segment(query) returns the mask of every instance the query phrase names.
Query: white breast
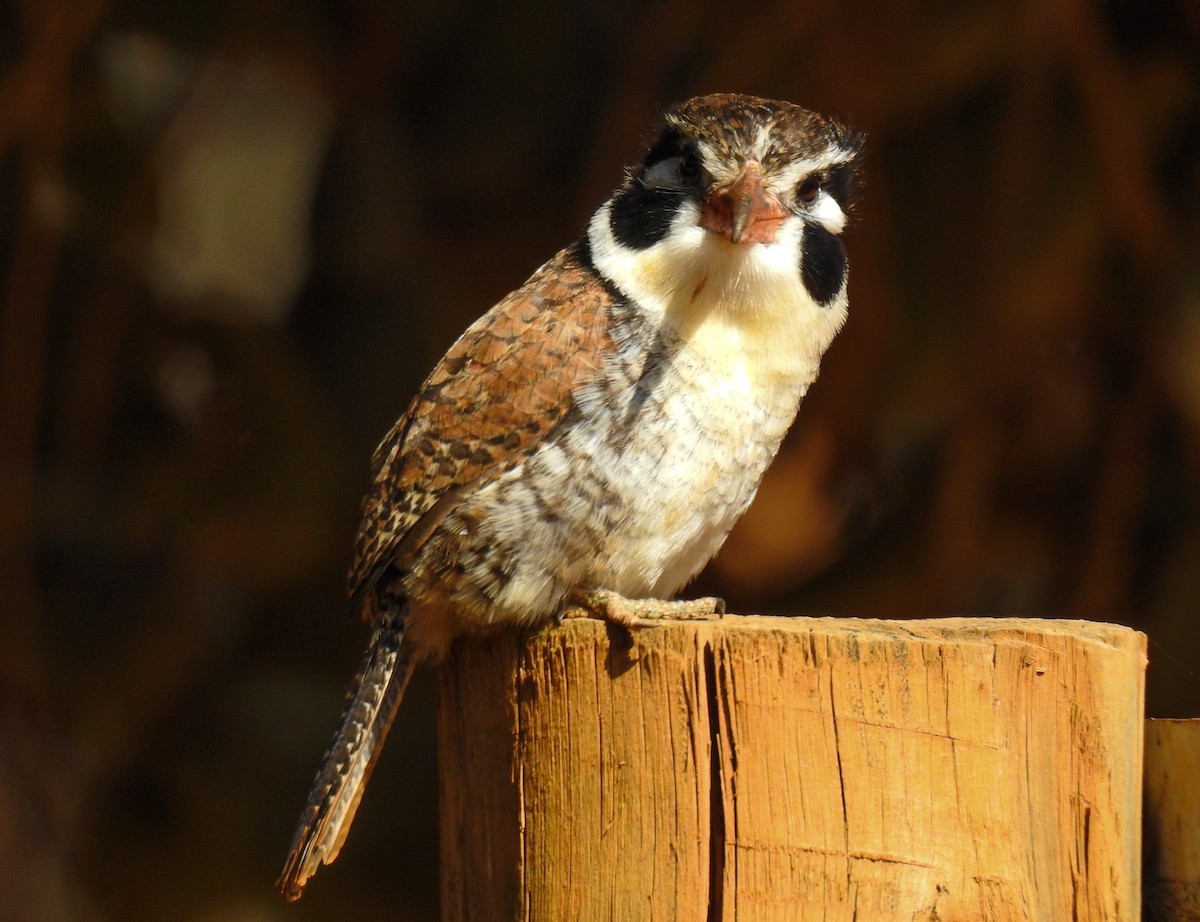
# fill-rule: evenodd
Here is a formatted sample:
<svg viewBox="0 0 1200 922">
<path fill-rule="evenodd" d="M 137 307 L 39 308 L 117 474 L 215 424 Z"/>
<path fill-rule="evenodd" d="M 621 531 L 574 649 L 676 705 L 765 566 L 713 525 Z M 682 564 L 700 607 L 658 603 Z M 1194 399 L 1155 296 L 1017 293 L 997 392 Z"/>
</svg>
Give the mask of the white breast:
<svg viewBox="0 0 1200 922">
<path fill-rule="evenodd" d="M 620 247 L 609 234 L 607 208 L 600 209 L 588 234 L 596 267 L 630 302 L 623 321 L 614 330 L 617 348 L 600 377 L 574 395 L 579 411 L 534 455 L 468 500 L 469 518 L 485 531 L 484 545 L 503 550 L 505 577 L 493 579 L 484 560 L 469 584 L 486 587 L 486 598 L 474 606 L 487 621 L 539 620 L 556 611 L 565 592 L 579 585 L 610 589 L 630 597 L 668 597 L 677 591 L 714 555 L 750 501 L 818 370 L 820 358 L 846 316 L 845 292 L 824 308 L 812 301 L 799 278 L 800 218 L 785 221 L 774 244 L 735 246 L 699 228 L 686 207 L 665 240 L 639 252 Z"/>
<path fill-rule="evenodd" d="M 795 363 L 786 368 L 767 369 L 738 351 L 736 330 L 723 337 L 733 350 L 714 357 L 707 348 L 723 339 L 715 332 L 706 331 L 681 348 L 658 384 L 661 401 L 623 436 L 614 439 L 597 430 L 589 441 L 594 460 L 604 470 L 607 483 L 620 498 L 616 506 L 622 513 L 611 522 L 603 550 L 597 554 L 588 578 L 631 597 L 664 597 L 673 594 L 713 556 L 736 520 L 742 515 L 794 417 L 811 377 Z M 581 442 L 594 433 L 578 432 Z"/>
<path fill-rule="evenodd" d="M 621 451 L 606 450 L 599 431 L 592 445 L 598 462 L 612 471 L 609 481 L 625 494 L 626 518 L 617 524 L 593 576 L 609 578 L 611 588 L 628 595 L 666 596 L 675 592 L 716 553 L 728 532 L 747 507 L 819 368 L 819 360 L 846 318 L 845 292 L 827 306 L 816 305 L 801 282 L 799 268 L 803 223 L 797 216 L 784 221 L 773 244 L 734 245 L 700 227 L 697 206 L 682 207 L 666 237 L 654 246 L 636 251 L 623 247 L 612 237 L 607 207 L 598 210 L 588 230 L 595 266 L 632 301 L 651 327 L 678 346 L 656 387 L 663 401 L 658 414 L 645 414 L 645 424 L 634 428 Z"/>
</svg>

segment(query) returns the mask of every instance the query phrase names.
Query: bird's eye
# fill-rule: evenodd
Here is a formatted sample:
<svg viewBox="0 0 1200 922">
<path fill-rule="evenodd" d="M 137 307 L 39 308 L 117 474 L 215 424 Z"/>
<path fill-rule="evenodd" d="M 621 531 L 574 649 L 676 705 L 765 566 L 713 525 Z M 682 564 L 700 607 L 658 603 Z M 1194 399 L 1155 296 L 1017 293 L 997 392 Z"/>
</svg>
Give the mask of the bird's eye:
<svg viewBox="0 0 1200 922">
<path fill-rule="evenodd" d="M 798 200 L 806 204 L 814 202 L 820 193 L 822 184 L 820 175 L 813 175 L 802 181 L 797 188 L 796 195 Z"/>
<path fill-rule="evenodd" d="M 699 186 L 703 175 L 703 170 L 695 153 L 691 151 L 657 161 L 643 170 L 639 178 L 640 184 L 647 189 L 684 190 Z"/>
<path fill-rule="evenodd" d="M 681 156 L 678 168 L 678 173 L 681 180 L 688 185 L 694 185 L 699 183 L 702 175 L 702 169 L 698 157 L 694 151 L 687 151 Z"/>
</svg>

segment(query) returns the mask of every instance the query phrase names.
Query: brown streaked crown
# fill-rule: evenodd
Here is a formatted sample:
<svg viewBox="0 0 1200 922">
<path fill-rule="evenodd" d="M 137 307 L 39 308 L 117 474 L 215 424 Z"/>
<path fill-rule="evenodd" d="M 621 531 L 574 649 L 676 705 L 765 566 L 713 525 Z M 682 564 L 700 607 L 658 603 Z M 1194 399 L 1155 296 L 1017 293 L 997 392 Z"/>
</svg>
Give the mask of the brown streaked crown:
<svg viewBox="0 0 1200 922">
<path fill-rule="evenodd" d="M 791 103 L 738 94 L 715 94 L 691 98 L 675 107 L 667 116 L 667 122 L 691 137 L 702 137 L 718 158 L 735 161 L 744 150 L 753 145 L 760 130 L 765 126 L 774 141 L 763 161 L 764 170 L 799 156 L 816 155 L 834 146 L 854 157 L 862 147 L 861 137 L 834 120 Z"/>
</svg>

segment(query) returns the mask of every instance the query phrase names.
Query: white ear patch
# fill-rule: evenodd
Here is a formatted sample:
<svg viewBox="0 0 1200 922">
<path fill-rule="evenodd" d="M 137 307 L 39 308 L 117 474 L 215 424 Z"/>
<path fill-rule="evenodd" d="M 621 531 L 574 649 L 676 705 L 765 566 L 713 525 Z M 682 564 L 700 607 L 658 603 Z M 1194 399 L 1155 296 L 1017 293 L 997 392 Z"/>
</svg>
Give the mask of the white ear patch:
<svg viewBox="0 0 1200 922">
<path fill-rule="evenodd" d="M 822 191 L 811 213 L 826 229 L 835 234 L 840 234 L 846 225 L 846 216 L 838 203 L 828 192 Z"/>
</svg>

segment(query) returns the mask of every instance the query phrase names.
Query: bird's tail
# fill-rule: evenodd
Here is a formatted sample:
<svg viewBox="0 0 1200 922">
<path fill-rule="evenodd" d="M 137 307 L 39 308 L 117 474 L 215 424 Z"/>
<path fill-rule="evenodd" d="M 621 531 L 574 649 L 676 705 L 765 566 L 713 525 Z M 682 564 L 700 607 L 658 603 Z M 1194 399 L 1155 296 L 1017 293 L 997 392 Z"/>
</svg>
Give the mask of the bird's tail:
<svg viewBox="0 0 1200 922">
<path fill-rule="evenodd" d="M 402 698 L 415 663 L 411 644 L 404 641 L 406 606 L 381 613 L 352 696 L 344 712 L 336 735 L 324 758 L 293 839 L 289 855 L 276 885 L 289 902 L 299 899 L 307 883 L 321 864 L 332 864 L 343 845 L 368 780 Z"/>
</svg>

